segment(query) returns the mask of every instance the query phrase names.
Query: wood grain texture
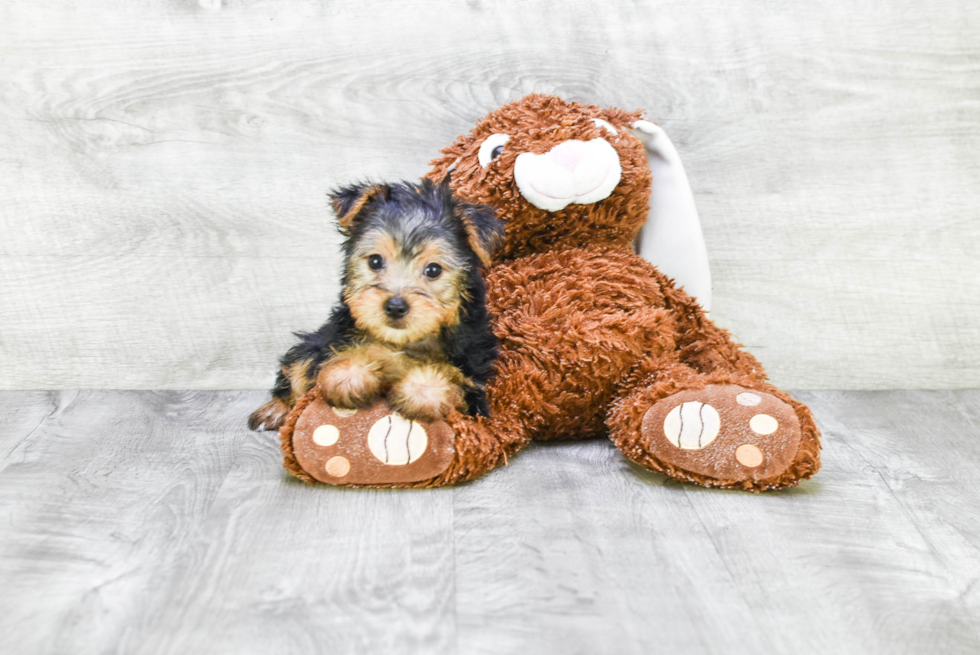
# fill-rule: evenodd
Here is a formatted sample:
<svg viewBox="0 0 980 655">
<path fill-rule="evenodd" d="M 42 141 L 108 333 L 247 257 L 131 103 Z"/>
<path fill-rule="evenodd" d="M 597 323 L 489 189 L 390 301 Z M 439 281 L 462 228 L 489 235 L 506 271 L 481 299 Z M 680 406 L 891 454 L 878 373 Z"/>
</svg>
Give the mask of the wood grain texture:
<svg viewBox="0 0 980 655">
<path fill-rule="evenodd" d="M 667 480 L 629 463 L 603 442 L 539 445 L 517 459 L 504 474 L 458 490 L 456 504 L 458 530 L 457 581 L 461 642 L 480 645 L 471 652 L 601 652 L 812 653 L 975 652 L 980 646 L 980 521 L 977 517 L 980 393 L 811 392 L 799 395 L 814 408 L 825 434 L 824 469 L 816 479 L 788 492 L 758 496 L 708 490 Z"/>
<path fill-rule="evenodd" d="M 435 490 L 378 491 L 306 486 L 285 475 L 273 435 L 246 432 L 243 419 L 262 392 L 87 392 L 0 393 L 0 416 L 20 415 L 19 429 L 30 434 L 0 460 L 0 653 L 221 653 L 274 655 L 312 653 L 786 653 L 977 653 L 980 641 L 980 391 L 910 392 L 806 392 L 798 395 L 812 406 L 825 433 L 824 469 L 817 478 L 787 492 L 759 495 L 703 489 L 665 479 L 629 463 L 605 440 L 531 446 L 506 466 L 470 484 Z"/>
<path fill-rule="evenodd" d="M 10 392 L 5 394 L 4 411 L 0 416 L 0 462 L 5 458 L 25 439 L 35 432 L 45 421 L 56 413 L 60 405 L 59 400 L 62 396 L 57 392 Z"/>
<path fill-rule="evenodd" d="M 338 292 L 338 242 L 323 200 L 328 188 L 357 178 L 417 178 L 437 151 L 489 110 L 533 91 L 630 108 L 643 107 L 667 129 L 683 157 L 695 191 L 714 268 L 715 318 L 755 351 L 780 385 L 800 388 L 980 387 L 980 270 L 974 250 L 980 234 L 980 5 L 969 0 L 798 3 L 785 1 L 607 2 L 570 0 L 529 3 L 244 1 L 116 0 L 89 6 L 66 0 L 12 0 L 0 6 L 0 357 L 0 388 L 262 388 L 271 383 L 276 359 L 291 343 L 290 331 L 317 327 Z"/>
<path fill-rule="evenodd" d="M 57 414 L 50 416 L 0 462 L 0 505 L 4 526 L 0 540 L 0 653 L 153 653 L 446 652 L 451 643 L 452 544 L 452 490 L 429 493 L 325 493 L 288 477 L 282 468 L 274 435 L 249 433 L 243 424 L 250 407 L 260 400 L 260 392 L 87 392 L 60 393 Z M 2 394 L 0 410 L 23 413 L 23 406 L 50 413 L 51 397 Z"/>
</svg>

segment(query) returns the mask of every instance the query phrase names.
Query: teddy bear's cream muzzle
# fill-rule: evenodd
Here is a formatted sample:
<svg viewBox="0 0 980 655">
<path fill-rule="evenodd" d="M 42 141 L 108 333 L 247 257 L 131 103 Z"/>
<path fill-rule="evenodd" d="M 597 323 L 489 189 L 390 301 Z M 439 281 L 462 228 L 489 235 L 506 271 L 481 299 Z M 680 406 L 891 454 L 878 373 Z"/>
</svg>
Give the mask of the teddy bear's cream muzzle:
<svg viewBox="0 0 980 655">
<path fill-rule="evenodd" d="M 590 204 L 608 197 L 620 182 L 622 171 L 619 156 L 611 144 L 602 137 L 588 141 L 572 140 L 563 141 L 544 154 L 522 153 L 517 157 L 514 170 L 515 180 L 522 196 L 534 206 L 547 211 L 558 211 L 571 204 Z"/>
</svg>

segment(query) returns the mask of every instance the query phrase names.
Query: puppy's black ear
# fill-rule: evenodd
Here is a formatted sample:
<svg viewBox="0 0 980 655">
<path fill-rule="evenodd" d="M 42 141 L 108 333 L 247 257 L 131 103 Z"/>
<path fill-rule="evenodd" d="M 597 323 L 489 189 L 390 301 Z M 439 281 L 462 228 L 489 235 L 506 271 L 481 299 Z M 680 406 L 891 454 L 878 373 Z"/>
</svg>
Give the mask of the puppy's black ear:
<svg viewBox="0 0 980 655">
<path fill-rule="evenodd" d="M 466 240 L 484 267 L 489 267 L 493 255 L 502 244 L 505 232 L 505 226 L 503 222 L 497 219 L 495 212 L 490 206 L 471 204 L 462 202 L 453 196 L 450 184 L 450 177 L 448 173 L 441 181 L 436 190 L 446 208 L 451 207 L 453 214 L 463 225 L 466 235 Z"/>
<path fill-rule="evenodd" d="M 329 194 L 332 207 L 336 215 L 339 227 L 345 232 L 350 230 L 360 212 L 373 200 L 380 197 L 390 198 L 390 186 L 383 184 L 372 185 L 368 184 L 356 184 L 341 188 Z"/>
<path fill-rule="evenodd" d="M 495 211 L 489 206 L 464 203 L 453 195 L 450 184 L 450 177 L 447 173 L 436 187 L 429 179 L 424 179 L 420 188 L 433 190 L 447 212 L 451 212 L 452 216 L 461 223 L 464 229 L 467 243 L 485 268 L 489 266 L 493 255 L 503 242 L 504 232 L 504 223 L 496 218 Z"/>
<path fill-rule="evenodd" d="M 505 232 L 505 223 L 497 218 L 494 210 L 488 206 L 459 203 L 456 206 L 456 215 L 463 224 L 469 244 L 485 268 L 490 265 L 492 257 L 503 243 Z"/>
</svg>

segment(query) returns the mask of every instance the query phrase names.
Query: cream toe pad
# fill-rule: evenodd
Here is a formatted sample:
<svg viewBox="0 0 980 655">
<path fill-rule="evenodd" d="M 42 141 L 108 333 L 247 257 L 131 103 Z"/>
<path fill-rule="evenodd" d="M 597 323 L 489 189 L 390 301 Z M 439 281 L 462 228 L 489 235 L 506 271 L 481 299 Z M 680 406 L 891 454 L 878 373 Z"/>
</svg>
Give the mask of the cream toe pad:
<svg viewBox="0 0 980 655">
<path fill-rule="evenodd" d="M 751 418 L 749 424 L 751 429 L 758 434 L 765 435 L 771 434 L 778 429 L 778 421 L 772 416 L 765 414 L 757 414 Z"/>
<path fill-rule="evenodd" d="M 325 424 L 316 428 L 313 433 L 312 439 L 317 445 L 325 447 L 333 445 L 338 441 L 340 434 L 339 430 L 336 426 Z"/>
</svg>

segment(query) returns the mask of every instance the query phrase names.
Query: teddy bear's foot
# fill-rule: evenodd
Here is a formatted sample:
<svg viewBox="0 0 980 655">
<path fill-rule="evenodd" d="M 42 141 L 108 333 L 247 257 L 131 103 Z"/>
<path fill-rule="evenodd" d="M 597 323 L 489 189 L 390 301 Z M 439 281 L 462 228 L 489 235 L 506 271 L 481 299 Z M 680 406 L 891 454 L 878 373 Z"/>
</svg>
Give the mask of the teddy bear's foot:
<svg viewBox="0 0 980 655">
<path fill-rule="evenodd" d="M 725 486 L 766 487 L 766 481 L 777 480 L 793 464 L 800 447 L 802 433 L 799 419 L 792 406 L 770 394 L 732 384 L 710 384 L 702 389 L 688 389 L 659 400 L 645 412 L 640 428 L 639 444 L 670 474 L 711 486 Z"/>
<path fill-rule="evenodd" d="M 318 393 L 304 397 L 305 404 L 297 407 L 281 434 L 289 470 L 302 479 L 334 485 L 407 486 L 437 477 L 448 468 L 455 458 L 453 431 L 447 423 L 411 421 L 394 412 L 384 400 L 363 409 L 343 409 L 329 406 Z"/>
<path fill-rule="evenodd" d="M 380 401 L 367 408 L 354 410 L 334 409 L 323 400 L 319 386 L 315 387 L 299 399 L 279 432 L 285 469 L 307 483 L 317 481 L 340 486 L 401 487 L 436 487 L 471 480 L 505 463 L 530 441 L 538 396 L 518 392 L 538 374 L 535 363 L 512 358 L 502 363 L 493 390 L 508 401 L 495 404 L 490 396 L 490 417 L 466 415 L 451 408 L 442 421 L 412 421 L 394 412 L 386 401 Z M 525 403 L 512 402 L 515 397 Z"/>
</svg>

